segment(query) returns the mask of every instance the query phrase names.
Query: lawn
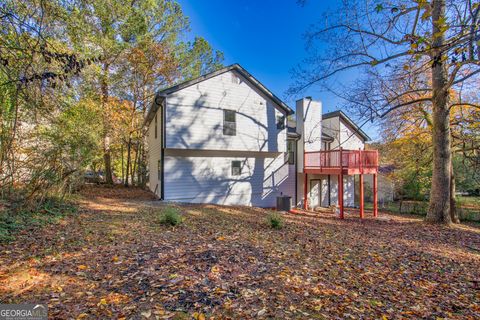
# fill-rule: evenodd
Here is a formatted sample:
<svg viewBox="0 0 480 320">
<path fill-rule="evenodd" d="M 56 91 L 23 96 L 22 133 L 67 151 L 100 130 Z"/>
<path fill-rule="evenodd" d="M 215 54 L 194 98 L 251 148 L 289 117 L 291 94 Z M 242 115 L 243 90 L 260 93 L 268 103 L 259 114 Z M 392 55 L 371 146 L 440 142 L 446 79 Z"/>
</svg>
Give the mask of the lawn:
<svg viewBox="0 0 480 320">
<path fill-rule="evenodd" d="M 48 303 L 50 317 L 56 318 L 94 319 L 98 318 L 175 319 L 246 319 L 250 318 L 285 319 L 379 318 L 388 319 L 419 318 L 435 319 L 440 318 L 479 319 L 480 315 L 480 231 L 476 226 L 463 225 L 450 228 L 425 224 L 415 217 L 392 216 L 381 212 L 378 219 L 368 218 L 362 221 L 352 214 L 342 221 L 327 213 L 307 216 L 285 215 L 282 229 L 272 229 L 267 222 L 271 212 L 263 209 L 206 205 L 180 206 L 170 210 L 178 211 L 184 220 L 176 227 L 160 224 L 165 205 L 152 201 L 149 193 L 136 189 L 89 188 L 82 192 L 77 213 L 67 215 L 55 224 L 23 231 L 14 242 L 2 245 L 0 256 L 0 299 L 1 303 L 41 302 Z"/>
<path fill-rule="evenodd" d="M 393 202 L 381 203 L 380 206 L 383 210 L 394 213 L 409 214 L 414 214 L 424 216 L 427 214 L 429 204 L 428 201 L 424 201 L 404 200 L 401 204 L 399 201 Z M 480 222 L 480 196 L 457 196 L 457 208 L 461 221 Z M 365 203 L 366 208 L 371 209 L 374 205 L 371 203 Z"/>
</svg>

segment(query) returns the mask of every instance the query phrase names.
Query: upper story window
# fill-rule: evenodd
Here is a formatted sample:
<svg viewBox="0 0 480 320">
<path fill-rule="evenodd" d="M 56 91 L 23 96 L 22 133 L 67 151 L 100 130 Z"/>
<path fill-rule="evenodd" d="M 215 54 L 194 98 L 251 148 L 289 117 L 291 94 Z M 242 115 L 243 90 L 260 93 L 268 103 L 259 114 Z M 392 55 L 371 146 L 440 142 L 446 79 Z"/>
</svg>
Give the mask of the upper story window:
<svg viewBox="0 0 480 320">
<path fill-rule="evenodd" d="M 331 143 L 327 141 L 322 141 L 322 150 L 330 150 L 331 148 Z"/>
<path fill-rule="evenodd" d="M 296 145 L 296 141 L 292 140 L 287 140 L 287 147 L 288 163 L 291 165 L 295 164 L 295 155 Z"/>
<path fill-rule="evenodd" d="M 240 84 L 240 79 L 236 74 L 232 73 L 231 74 L 231 79 L 232 83 L 236 84 Z"/>
<path fill-rule="evenodd" d="M 156 140 L 157 139 L 158 131 L 157 133 L 158 128 L 157 130 L 158 125 L 157 114 L 155 114 L 154 130 L 154 135 Z"/>
<path fill-rule="evenodd" d="M 276 123 L 277 129 L 283 130 L 284 128 L 285 130 L 285 116 L 283 115 L 277 115 L 276 119 Z"/>
<path fill-rule="evenodd" d="M 236 136 L 236 112 L 233 110 L 224 110 L 223 132 L 224 135 Z"/>
<path fill-rule="evenodd" d="M 241 175 L 241 161 L 232 161 L 231 168 L 231 175 L 234 176 Z"/>
</svg>

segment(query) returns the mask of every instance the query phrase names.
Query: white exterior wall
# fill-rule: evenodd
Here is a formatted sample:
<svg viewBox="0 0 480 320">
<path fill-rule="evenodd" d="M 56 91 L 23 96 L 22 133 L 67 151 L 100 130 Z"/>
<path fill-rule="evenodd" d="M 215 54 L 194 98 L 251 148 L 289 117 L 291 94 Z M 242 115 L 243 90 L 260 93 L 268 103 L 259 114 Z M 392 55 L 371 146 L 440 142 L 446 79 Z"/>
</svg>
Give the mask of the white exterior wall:
<svg viewBox="0 0 480 320">
<path fill-rule="evenodd" d="M 280 111 L 270 99 L 266 97 L 237 72 L 231 71 L 219 75 L 173 93 L 167 96 L 166 121 L 166 148 L 185 149 L 218 150 L 232 150 L 278 152 L 286 152 L 286 129 L 280 130 L 276 128 L 277 116 L 283 115 L 285 111 Z M 236 136 L 223 135 L 223 125 L 224 109 L 236 110 Z M 232 81 L 232 73 L 241 80 L 239 84 Z"/>
<path fill-rule="evenodd" d="M 263 207 L 276 207 L 276 197 L 282 194 L 294 197 L 295 184 L 294 173 L 294 167 L 285 162 L 284 154 L 262 153 L 258 152 L 245 154 L 240 152 L 181 150 L 166 150 L 165 160 L 165 200 L 192 203 L 211 203 L 227 205 L 249 205 Z M 237 176 L 231 176 L 231 162 L 237 160 L 242 162 L 241 175 Z"/>
<path fill-rule="evenodd" d="M 360 149 L 364 150 L 364 140 L 356 133 L 352 130 L 350 126 L 346 125 L 343 121 L 340 121 L 340 139 L 342 146 L 343 149 L 353 150 L 357 150 Z"/>
<path fill-rule="evenodd" d="M 330 146 L 331 149 L 335 149 L 339 148 L 340 138 L 340 118 L 338 117 L 332 117 L 334 118 L 323 119 L 322 123 L 323 127 L 323 132 L 328 135 L 332 137 L 334 139 Z"/>
<path fill-rule="evenodd" d="M 158 178 L 158 162 L 161 158 L 162 125 L 161 117 L 162 115 L 161 109 L 160 107 L 157 113 L 157 138 L 155 138 L 155 117 L 151 122 L 148 129 L 148 135 L 147 139 L 148 143 L 148 155 L 149 181 L 148 186 L 151 191 L 155 193 L 157 197 L 161 197 L 161 184 Z"/>
<path fill-rule="evenodd" d="M 331 144 L 331 149 L 338 149 L 340 145 L 343 149 L 347 149 L 352 150 L 364 149 L 364 140 L 361 136 L 354 132 L 350 126 L 343 121 L 342 121 L 340 117 L 331 117 L 333 118 L 323 119 L 323 127 L 324 133 L 328 134 L 334 138 L 334 140 Z"/>
<path fill-rule="evenodd" d="M 321 129 L 327 134 L 333 137 L 334 141 L 330 145 L 331 149 L 338 149 L 340 146 L 344 149 L 356 150 L 360 149 L 364 150 L 364 142 L 363 138 L 353 131 L 349 125 L 345 123 L 340 117 L 334 117 L 321 120 Z M 344 198 L 344 207 L 355 207 L 355 181 L 354 176 L 343 176 Z M 330 175 L 330 203 L 333 205 L 338 205 L 338 177 L 335 175 Z M 303 205 L 303 192 L 304 188 L 303 181 L 303 174 L 297 174 L 298 201 L 297 205 Z M 305 148 L 308 151 L 313 151 L 320 150 L 319 140 L 312 140 L 307 133 L 305 140 L 314 142 L 312 143 L 306 143 Z M 310 180 L 323 178 L 325 176 L 317 175 L 308 175 L 308 197 L 310 200 Z M 304 107 L 306 99 L 297 101 L 297 113 L 299 106 Z M 315 132 L 315 126 L 310 125 L 311 131 Z M 297 131 L 299 124 L 297 114 Z M 317 136 L 321 138 L 321 131 Z M 317 121 L 315 115 L 313 121 Z M 326 201 L 322 201 L 323 206 Z M 299 172 L 303 172 L 303 168 Z M 299 153 L 302 152 L 299 148 Z"/>
<path fill-rule="evenodd" d="M 312 196 L 310 188 L 311 184 L 311 180 L 323 180 L 322 184 L 321 207 L 328 207 L 328 190 L 327 186 L 328 176 L 326 175 L 318 175 L 308 174 L 308 192 L 307 196 L 309 205 L 312 205 Z M 344 176 L 344 207 L 355 207 L 355 201 L 354 193 L 355 187 L 354 185 L 355 181 L 353 176 Z M 338 205 L 338 179 L 337 175 L 330 175 L 330 205 Z M 301 190 L 300 194 L 303 197 L 303 176 L 298 183 Z M 303 204 L 303 198 L 299 200 L 299 205 Z"/>
<path fill-rule="evenodd" d="M 295 167 L 286 164 L 287 139 L 287 129 L 277 129 L 277 116 L 283 116 L 285 112 L 278 107 L 273 101 L 266 97 L 238 73 L 230 71 L 167 95 L 165 99 L 166 107 L 164 174 L 164 200 L 191 203 L 210 203 L 230 205 L 250 205 L 264 207 L 276 207 L 276 196 L 287 195 L 294 199 L 295 183 Z M 236 111 L 236 136 L 223 135 L 224 109 Z M 238 176 L 232 176 L 231 171 L 232 161 L 242 161 L 242 173 Z M 151 158 L 150 162 L 151 169 L 154 164 L 158 159 Z M 151 182 L 154 188 L 157 181 L 152 175 Z M 239 82 L 232 81 L 232 73 L 236 76 Z"/>
</svg>

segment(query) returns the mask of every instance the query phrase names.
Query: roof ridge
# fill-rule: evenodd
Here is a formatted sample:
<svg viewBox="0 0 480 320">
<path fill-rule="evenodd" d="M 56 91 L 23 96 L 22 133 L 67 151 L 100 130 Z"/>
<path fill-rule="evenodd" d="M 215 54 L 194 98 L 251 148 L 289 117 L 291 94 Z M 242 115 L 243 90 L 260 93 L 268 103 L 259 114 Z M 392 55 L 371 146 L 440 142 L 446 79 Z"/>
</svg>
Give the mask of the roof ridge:
<svg viewBox="0 0 480 320">
<path fill-rule="evenodd" d="M 183 89 L 219 75 L 232 70 L 236 70 L 246 78 L 253 85 L 272 100 L 289 115 L 294 113 L 294 111 L 257 79 L 238 63 L 235 63 L 192 79 L 187 80 L 167 88 L 157 91 L 154 97 L 152 105 L 148 112 L 144 122 L 144 126 L 147 126 L 153 118 L 153 116 L 158 108 L 154 107 L 157 105 L 156 100 L 158 97 L 162 97 L 179 90 Z"/>
</svg>

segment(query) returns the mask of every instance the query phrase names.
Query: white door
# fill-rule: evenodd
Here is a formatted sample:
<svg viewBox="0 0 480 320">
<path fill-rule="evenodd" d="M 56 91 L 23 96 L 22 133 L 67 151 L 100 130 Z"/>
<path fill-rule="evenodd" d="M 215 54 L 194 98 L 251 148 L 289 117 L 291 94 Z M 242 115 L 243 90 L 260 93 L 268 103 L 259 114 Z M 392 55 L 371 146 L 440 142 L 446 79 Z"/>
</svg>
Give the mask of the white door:
<svg viewBox="0 0 480 320">
<path fill-rule="evenodd" d="M 311 180 L 310 183 L 310 200 L 309 205 L 312 209 L 321 205 L 320 201 L 321 197 L 321 180 Z"/>
</svg>

